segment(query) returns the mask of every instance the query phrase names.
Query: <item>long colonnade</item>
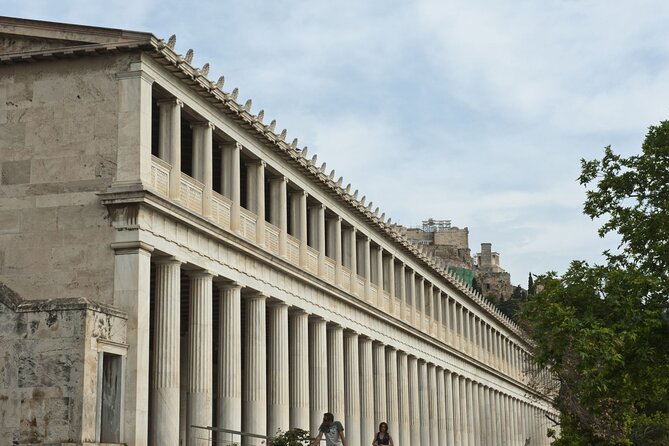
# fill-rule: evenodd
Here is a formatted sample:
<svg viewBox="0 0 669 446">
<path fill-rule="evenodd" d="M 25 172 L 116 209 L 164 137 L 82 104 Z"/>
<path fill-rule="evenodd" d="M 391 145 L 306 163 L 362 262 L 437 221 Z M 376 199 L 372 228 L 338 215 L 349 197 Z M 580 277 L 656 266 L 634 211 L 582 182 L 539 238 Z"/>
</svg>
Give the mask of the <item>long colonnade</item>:
<svg viewBox="0 0 669 446">
<path fill-rule="evenodd" d="M 128 331 L 137 340 L 128 350 L 126 434 L 138 438 L 146 425 L 151 445 L 206 444 L 212 440 L 206 432 L 191 426 L 214 426 L 264 435 L 299 426 L 314 434 L 326 411 L 343 421 L 351 446 L 370 444 L 379 422 L 388 421 L 398 445 L 527 445 L 548 445 L 546 416 L 550 403 L 529 386 L 525 374 L 531 363 L 521 331 L 495 309 L 415 248 L 355 194 L 346 190 L 302 151 L 275 153 L 235 121 L 200 103 L 201 98 L 187 93 L 159 63 L 148 57 L 135 72 L 119 77 L 120 97 L 137 104 L 142 128 L 138 169 L 128 161 L 128 178 L 138 175 L 148 194 L 127 198 L 123 192 L 110 192 L 102 201 L 112 209 L 137 206 L 137 212 L 112 212 L 118 233 L 115 249 L 115 301 L 130 311 Z M 221 433 L 217 440 L 239 442 L 236 437 Z M 244 436 L 242 444 L 260 444 L 260 440 Z M 286 148 L 284 131 L 274 143 Z"/>
</svg>

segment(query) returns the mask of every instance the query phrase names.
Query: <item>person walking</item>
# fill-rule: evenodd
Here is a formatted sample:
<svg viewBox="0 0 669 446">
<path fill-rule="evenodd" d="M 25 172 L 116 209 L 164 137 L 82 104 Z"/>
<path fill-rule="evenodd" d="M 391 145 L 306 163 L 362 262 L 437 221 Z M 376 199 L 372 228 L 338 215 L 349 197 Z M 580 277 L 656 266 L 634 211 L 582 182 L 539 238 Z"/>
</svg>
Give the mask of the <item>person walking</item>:
<svg viewBox="0 0 669 446">
<path fill-rule="evenodd" d="M 348 446 L 348 444 L 344 434 L 344 428 L 340 421 L 334 421 L 334 415 L 329 412 L 324 414 L 322 423 L 319 428 L 319 433 L 315 439 L 311 444 L 311 446 L 320 446 L 321 439 L 325 435 L 326 446 Z"/>
<path fill-rule="evenodd" d="M 379 425 L 379 430 L 376 435 L 372 444 L 374 446 L 378 446 L 385 445 L 394 446 L 393 440 L 388 431 L 388 424 L 385 422 L 381 422 Z"/>
</svg>

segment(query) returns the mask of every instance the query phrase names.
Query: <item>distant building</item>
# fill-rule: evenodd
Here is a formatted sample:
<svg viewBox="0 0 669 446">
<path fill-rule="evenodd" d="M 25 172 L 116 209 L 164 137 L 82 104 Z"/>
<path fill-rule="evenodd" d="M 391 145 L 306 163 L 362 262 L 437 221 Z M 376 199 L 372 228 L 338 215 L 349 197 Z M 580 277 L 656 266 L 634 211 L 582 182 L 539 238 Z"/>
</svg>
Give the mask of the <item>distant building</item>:
<svg viewBox="0 0 669 446">
<path fill-rule="evenodd" d="M 422 227 L 408 228 L 404 229 L 405 234 L 410 240 L 424 248 L 427 252 L 444 261 L 449 270 L 464 280 L 470 285 L 476 285 L 485 296 L 491 296 L 503 300 L 509 299 L 513 291 L 509 274 L 500 265 L 500 253 L 492 251 L 492 243 L 482 243 L 480 252 L 473 259 L 469 245 L 469 232 L 467 227 L 463 228 L 453 227 L 450 220 L 438 220 L 430 218 L 422 222 Z"/>
</svg>

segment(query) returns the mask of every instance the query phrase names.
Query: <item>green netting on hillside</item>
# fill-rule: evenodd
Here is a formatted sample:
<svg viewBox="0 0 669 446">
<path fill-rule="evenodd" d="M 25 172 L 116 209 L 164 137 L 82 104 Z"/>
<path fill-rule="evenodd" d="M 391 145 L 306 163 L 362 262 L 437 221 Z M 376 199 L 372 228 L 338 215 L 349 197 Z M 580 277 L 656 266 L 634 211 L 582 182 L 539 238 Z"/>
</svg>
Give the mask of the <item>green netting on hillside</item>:
<svg viewBox="0 0 669 446">
<path fill-rule="evenodd" d="M 449 267 L 449 271 L 455 275 L 460 278 L 467 284 L 471 287 L 473 282 L 474 276 L 474 272 L 470 269 L 455 267 Z"/>
</svg>

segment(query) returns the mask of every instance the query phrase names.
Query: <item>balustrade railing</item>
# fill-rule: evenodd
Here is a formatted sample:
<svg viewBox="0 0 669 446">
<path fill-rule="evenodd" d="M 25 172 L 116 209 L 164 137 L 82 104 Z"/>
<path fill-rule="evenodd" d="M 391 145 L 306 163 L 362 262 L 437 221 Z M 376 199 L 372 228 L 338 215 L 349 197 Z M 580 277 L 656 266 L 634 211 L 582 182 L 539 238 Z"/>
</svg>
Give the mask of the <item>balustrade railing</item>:
<svg viewBox="0 0 669 446">
<path fill-rule="evenodd" d="M 197 213 L 202 214 L 203 196 L 204 185 L 193 178 L 182 173 L 180 181 L 180 189 L 179 200 L 189 209 Z"/>
<path fill-rule="evenodd" d="M 244 208 L 240 208 L 240 235 L 244 238 L 252 242 L 256 242 L 256 232 L 257 216 L 250 211 Z"/>
<path fill-rule="evenodd" d="M 280 229 L 273 225 L 269 223 L 265 223 L 265 239 L 266 247 L 272 254 L 279 255 L 279 239 Z"/>
<path fill-rule="evenodd" d="M 300 261 L 300 244 L 299 240 L 294 237 L 290 235 L 287 235 L 287 254 L 289 262 L 295 265 L 299 265 Z"/>
<path fill-rule="evenodd" d="M 169 196 L 169 182 L 171 165 L 165 161 L 152 155 L 151 172 L 151 187 L 157 192 L 165 196 Z"/>
<path fill-rule="evenodd" d="M 226 229 L 230 230 L 230 223 L 231 207 L 232 203 L 231 200 L 215 192 L 212 192 L 212 219 L 220 226 Z"/>
<path fill-rule="evenodd" d="M 317 275 L 319 272 L 319 252 L 311 247 L 307 247 L 307 270 Z"/>
</svg>

